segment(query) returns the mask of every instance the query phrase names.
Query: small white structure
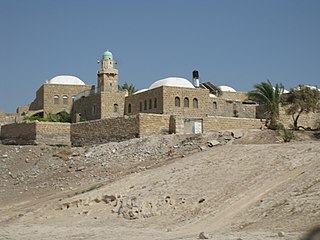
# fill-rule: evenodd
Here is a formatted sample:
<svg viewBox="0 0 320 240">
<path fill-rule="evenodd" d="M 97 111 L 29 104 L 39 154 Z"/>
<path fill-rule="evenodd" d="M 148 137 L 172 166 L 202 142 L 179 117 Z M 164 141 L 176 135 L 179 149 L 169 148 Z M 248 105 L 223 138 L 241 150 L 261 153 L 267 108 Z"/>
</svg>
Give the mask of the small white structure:
<svg viewBox="0 0 320 240">
<path fill-rule="evenodd" d="M 85 85 L 85 83 L 80 79 L 74 76 L 68 75 L 60 75 L 55 77 L 50 80 L 46 81 L 47 84 L 54 84 L 71 85 Z"/>
<path fill-rule="evenodd" d="M 221 91 L 224 92 L 237 92 L 235 89 L 229 86 L 220 86 Z"/>
<path fill-rule="evenodd" d="M 163 86 L 177 87 L 188 88 L 195 88 L 193 84 L 188 80 L 184 78 L 178 77 L 167 77 L 169 78 L 162 79 L 157 81 L 150 85 L 149 90 L 152 89 Z"/>
</svg>

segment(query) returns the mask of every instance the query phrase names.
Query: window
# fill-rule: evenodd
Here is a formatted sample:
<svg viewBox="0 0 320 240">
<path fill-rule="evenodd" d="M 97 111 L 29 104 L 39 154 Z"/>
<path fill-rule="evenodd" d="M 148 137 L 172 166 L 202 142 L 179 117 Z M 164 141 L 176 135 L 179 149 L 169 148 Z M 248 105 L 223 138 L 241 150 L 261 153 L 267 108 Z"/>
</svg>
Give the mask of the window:
<svg viewBox="0 0 320 240">
<path fill-rule="evenodd" d="M 147 100 L 145 100 L 144 103 L 144 110 L 147 110 Z"/>
<path fill-rule="evenodd" d="M 92 115 L 96 115 L 96 105 L 93 105 L 92 108 Z"/>
<path fill-rule="evenodd" d="M 54 104 L 59 104 L 59 96 L 57 95 L 55 95 L 53 101 L 54 99 Z"/>
<path fill-rule="evenodd" d="M 154 101 L 154 108 L 157 108 L 157 98 L 155 98 Z"/>
<path fill-rule="evenodd" d="M 149 99 L 149 109 L 153 108 L 152 107 L 152 99 Z"/>
<path fill-rule="evenodd" d="M 131 113 L 131 104 L 128 104 L 128 113 Z"/>
<path fill-rule="evenodd" d="M 216 110 L 217 108 L 217 102 L 213 102 L 213 109 Z"/>
<path fill-rule="evenodd" d="M 67 105 L 68 103 L 68 96 L 64 95 L 63 98 L 63 104 Z"/>
<path fill-rule="evenodd" d="M 184 99 L 184 107 L 189 107 L 189 100 L 186 96 Z"/>
<path fill-rule="evenodd" d="M 75 94 L 73 97 L 72 95 L 72 102 L 74 102 L 76 98 Z"/>
<path fill-rule="evenodd" d="M 180 107 L 180 98 L 179 97 L 175 97 L 175 105 L 176 107 Z"/>
<path fill-rule="evenodd" d="M 198 100 L 199 99 L 195 98 L 193 100 L 193 108 L 198 108 Z"/>
<path fill-rule="evenodd" d="M 140 104 L 140 111 L 141 113 L 143 109 L 142 105 L 143 105 L 141 101 Z"/>
<path fill-rule="evenodd" d="M 118 112 L 118 104 L 114 104 L 114 112 Z"/>
</svg>

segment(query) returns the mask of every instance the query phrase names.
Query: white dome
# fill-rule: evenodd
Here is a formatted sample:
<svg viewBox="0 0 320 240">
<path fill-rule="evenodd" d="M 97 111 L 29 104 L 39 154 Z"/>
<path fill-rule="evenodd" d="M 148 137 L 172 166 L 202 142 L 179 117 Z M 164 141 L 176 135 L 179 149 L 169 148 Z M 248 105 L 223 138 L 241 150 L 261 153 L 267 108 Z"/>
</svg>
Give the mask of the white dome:
<svg viewBox="0 0 320 240">
<path fill-rule="evenodd" d="M 148 89 L 141 89 L 139 90 L 132 94 L 137 94 L 143 92 L 148 91 Z"/>
<path fill-rule="evenodd" d="M 221 91 L 224 92 L 235 92 L 237 91 L 233 88 L 228 86 L 220 86 Z"/>
<path fill-rule="evenodd" d="M 169 78 L 162 79 L 157 81 L 150 85 L 149 89 L 152 89 L 163 86 L 179 87 L 190 88 L 195 88 L 191 82 L 184 78 L 176 77 L 167 77 Z"/>
<path fill-rule="evenodd" d="M 64 75 L 59 75 L 61 76 L 57 76 L 46 82 L 49 84 L 54 84 L 71 85 L 85 85 L 85 83 L 81 80 L 78 78 L 74 76 Z"/>
</svg>

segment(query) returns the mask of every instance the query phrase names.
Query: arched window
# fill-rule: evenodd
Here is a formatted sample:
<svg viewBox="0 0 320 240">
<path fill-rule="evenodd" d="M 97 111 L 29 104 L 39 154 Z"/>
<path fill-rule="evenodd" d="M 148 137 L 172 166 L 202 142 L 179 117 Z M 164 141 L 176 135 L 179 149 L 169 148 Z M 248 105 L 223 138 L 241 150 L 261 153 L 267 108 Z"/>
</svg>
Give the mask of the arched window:
<svg viewBox="0 0 320 240">
<path fill-rule="evenodd" d="M 66 104 L 64 105 L 68 104 L 68 96 L 64 95 L 63 98 L 63 104 Z"/>
<path fill-rule="evenodd" d="M 143 104 L 144 103 L 140 102 L 140 112 L 142 112 L 143 108 Z"/>
<path fill-rule="evenodd" d="M 186 96 L 184 99 L 184 107 L 189 107 L 189 100 Z"/>
<path fill-rule="evenodd" d="M 175 105 L 176 107 L 180 107 L 180 98 L 179 97 L 175 97 Z"/>
<path fill-rule="evenodd" d="M 147 100 L 144 100 L 144 110 L 147 110 Z"/>
<path fill-rule="evenodd" d="M 57 95 L 55 95 L 53 99 L 54 104 L 59 104 L 59 96 Z"/>
<path fill-rule="evenodd" d="M 157 98 L 154 98 L 154 108 L 157 108 Z"/>
<path fill-rule="evenodd" d="M 217 102 L 213 102 L 213 109 L 216 110 L 217 108 Z"/>
<path fill-rule="evenodd" d="M 131 113 L 131 104 L 128 104 L 128 113 Z"/>
<path fill-rule="evenodd" d="M 198 102 L 197 98 L 194 98 L 193 101 L 193 108 L 198 108 Z"/>
<path fill-rule="evenodd" d="M 118 112 L 118 104 L 114 104 L 114 112 Z"/>
<path fill-rule="evenodd" d="M 152 99 L 149 99 L 149 109 L 153 108 L 152 107 Z"/>
</svg>

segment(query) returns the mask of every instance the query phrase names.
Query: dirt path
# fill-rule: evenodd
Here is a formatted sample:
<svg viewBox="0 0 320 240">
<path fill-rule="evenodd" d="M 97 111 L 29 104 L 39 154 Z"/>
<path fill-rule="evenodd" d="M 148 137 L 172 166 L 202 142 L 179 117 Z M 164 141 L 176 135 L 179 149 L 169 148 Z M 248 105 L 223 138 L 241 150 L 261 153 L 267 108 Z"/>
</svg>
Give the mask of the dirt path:
<svg viewBox="0 0 320 240">
<path fill-rule="evenodd" d="M 272 178 L 259 182 L 254 186 L 250 186 L 251 189 L 243 193 L 239 199 L 232 203 L 221 206 L 218 213 L 214 215 L 210 214 L 202 218 L 198 221 L 194 223 L 184 226 L 181 230 L 186 233 L 188 230 L 192 229 L 192 232 L 197 231 L 221 231 L 226 229 L 224 228 L 230 228 L 230 223 L 232 223 L 232 219 L 240 212 L 243 211 L 251 205 L 264 198 L 262 197 L 272 191 L 275 191 L 276 188 L 285 183 L 291 181 L 296 177 L 308 171 L 315 169 L 316 166 L 319 166 L 319 163 L 314 163 L 309 165 L 299 167 L 291 171 L 287 172 L 276 178 Z"/>
</svg>

